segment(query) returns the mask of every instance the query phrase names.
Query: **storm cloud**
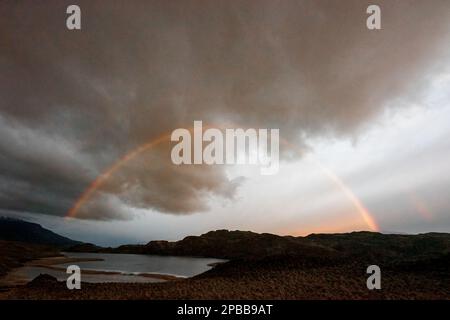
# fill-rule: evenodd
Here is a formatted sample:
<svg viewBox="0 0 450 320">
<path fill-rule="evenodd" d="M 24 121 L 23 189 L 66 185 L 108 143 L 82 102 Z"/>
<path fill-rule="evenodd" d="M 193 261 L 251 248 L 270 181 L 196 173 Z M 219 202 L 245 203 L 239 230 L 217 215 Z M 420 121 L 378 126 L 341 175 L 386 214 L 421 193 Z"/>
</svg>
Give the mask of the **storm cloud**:
<svg viewBox="0 0 450 320">
<path fill-rule="evenodd" d="M 382 30 L 371 31 L 366 28 L 366 1 L 190 1 L 78 1 L 82 14 L 82 31 L 68 31 L 65 26 L 67 1 L 2 1 L 0 27 L 0 201 L 2 209 L 25 211 L 63 216 L 95 178 L 129 151 L 177 128 L 191 126 L 194 120 L 215 123 L 232 123 L 243 127 L 280 128 L 281 137 L 306 148 L 312 138 L 355 137 L 387 108 L 400 108 L 419 98 L 429 76 L 441 67 L 449 42 L 450 3 L 446 1 L 377 1 L 382 11 Z M 80 210 L 78 217 L 88 219 L 131 219 L 133 209 L 145 208 L 172 214 L 186 214 L 208 210 L 207 201 L 212 195 L 233 200 L 240 179 L 230 180 L 221 166 L 174 166 L 170 161 L 170 144 L 166 143 L 145 152 L 116 172 Z"/>
</svg>

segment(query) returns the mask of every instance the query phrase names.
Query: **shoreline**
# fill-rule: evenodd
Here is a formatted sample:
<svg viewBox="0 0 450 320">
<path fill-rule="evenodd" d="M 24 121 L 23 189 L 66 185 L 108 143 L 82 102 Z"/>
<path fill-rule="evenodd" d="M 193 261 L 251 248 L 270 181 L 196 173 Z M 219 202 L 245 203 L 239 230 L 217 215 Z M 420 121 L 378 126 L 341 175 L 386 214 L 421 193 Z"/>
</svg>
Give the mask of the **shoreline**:
<svg viewBox="0 0 450 320">
<path fill-rule="evenodd" d="M 84 257 L 74 258 L 68 257 L 62 254 L 57 256 L 41 258 L 29 261 L 20 266 L 9 271 L 7 274 L 0 278 L 0 288 L 6 288 L 26 285 L 34 279 L 26 279 L 19 273 L 25 268 L 40 268 L 57 271 L 64 273 L 66 272 L 66 268 L 57 265 L 70 263 L 96 261 L 105 261 L 101 258 L 82 258 Z M 145 272 L 141 273 L 137 272 L 135 273 L 129 272 L 87 269 L 83 269 L 81 273 L 89 275 L 122 276 L 130 276 L 130 280 L 134 277 L 141 277 L 154 279 L 158 280 L 169 281 L 188 279 L 190 277 L 185 277 L 176 275 Z M 114 284 L 114 281 L 110 282 Z M 133 281 L 129 282 L 133 284 Z"/>
<path fill-rule="evenodd" d="M 138 276 L 163 280 L 169 281 L 170 280 L 177 280 L 186 279 L 187 277 L 178 276 L 174 275 L 167 274 L 149 273 L 130 273 L 118 271 L 97 270 L 91 269 L 83 269 L 82 272 L 83 274 L 98 275 L 120 275 L 133 277 L 134 276 Z M 59 267 L 51 265 L 42 265 L 37 264 L 29 266 L 45 268 L 52 270 L 59 271 L 64 271 L 67 269 L 63 267 Z M 92 259 L 88 261 L 93 261 Z M 87 260 L 82 260 L 85 261 Z"/>
</svg>

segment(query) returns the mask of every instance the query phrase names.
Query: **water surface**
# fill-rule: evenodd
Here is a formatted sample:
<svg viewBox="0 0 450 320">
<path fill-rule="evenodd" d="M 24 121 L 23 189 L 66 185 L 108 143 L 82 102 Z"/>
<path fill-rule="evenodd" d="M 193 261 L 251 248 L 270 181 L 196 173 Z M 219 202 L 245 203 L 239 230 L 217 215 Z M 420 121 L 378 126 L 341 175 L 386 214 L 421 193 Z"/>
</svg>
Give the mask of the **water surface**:
<svg viewBox="0 0 450 320">
<path fill-rule="evenodd" d="M 4 284 L 22 284 L 30 281 L 40 274 L 49 274 L 55 277 L 60 281 L 65 281 L 69 275 L 63 271 L 54 269 L 63 268 L 64 270 L 70 265 L 77 265 L 81 268 L 82 282 L 100 283 L 105 282 L 160 282 L 165 280 L 149 277 L 148 274 L 169 275 L 180 277 L 190 277 L 204 272 L 212 268 L 211 264 L 218 263 L 226 260 L 207 258 L 181 257 L 149 255 L 123 254 L 85 253 L 79 253 L 65 252 L 64 255 L 69 258 L 90 259 L 102 259 L 98 261 L 80 261 L 53 265 L 48 268 L 29 265 L 16 269 L 3 280 Z M 83 273 L 83 270 L 96 271 L 108 273 L 113 272 L 119 274 L 91 274 Z"/>
</svg>

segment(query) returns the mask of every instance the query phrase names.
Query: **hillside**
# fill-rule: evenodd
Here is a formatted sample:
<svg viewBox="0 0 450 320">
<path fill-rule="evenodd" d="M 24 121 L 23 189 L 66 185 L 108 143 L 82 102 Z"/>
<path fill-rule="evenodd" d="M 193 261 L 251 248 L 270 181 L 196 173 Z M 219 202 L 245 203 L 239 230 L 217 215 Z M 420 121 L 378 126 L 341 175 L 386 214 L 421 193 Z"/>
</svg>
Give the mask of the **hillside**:
<svg viewBox="0 0 450 320">
<path fill-rule="evenodd" d="M 0 217 L 0 240 L 28 243 L 52 246 L 63 248 L 80 244 L 81 242 L 73 240 L 55 233 L 49 230 L 44 228 L 38 224 L 16 219 Z"/>
<path fill-rule="evenodd" d="M 418 260 L 439 257 L 450 253 L 450 234 L 442 233 L 430 233 L 415 235 L 391 235 L 372 232 L 356 232 L 341 234 L 313 234 L 306 237 L 280 236 L 266 233 L 260 234 L 248 231 L 236 231 L 218 230 L 209 232 L 199 236 L 189 236 L 179 241 L 152 241 L 144 245 L 125 245 L 115 248 L 103 248 L 92 245 L 86 245 L 76 246 L 68 249 L 69 251 L 86 252 L 121 253 L 150 254 L 184 256 L 198 256 L 227 259 L 258 259 L 263 257 L 279 255 L 327 258 L 333 259 L 345 257 L 369 260 L 375 258 L 379 261 L 401 261 Z"/>
<path fill-rule="evenodd" d="M 77 252 L 127 253 L 142 254 L 171 255 L 174 256 L 194 256 L 211 257 L 225 259 L 252 258 L 281 254 L 294 255 L 301 253 L 313 256 L 331 255 L 336 251 L 331 249 L 294 237 L 285 237 L 266 233 L 260 234 L 248 231 L 236 231 L 218 230 L 216 231 L 211 231 L 200 236 L 189 236 L 179 241 L 172 242 L 160 240 L 156 241 L 151 241 L 144 245 L 123 245 L 116 248 L 103 248 L 90 244 L 77 245 L 67 249 L 68 251 Z"/>
</svg>

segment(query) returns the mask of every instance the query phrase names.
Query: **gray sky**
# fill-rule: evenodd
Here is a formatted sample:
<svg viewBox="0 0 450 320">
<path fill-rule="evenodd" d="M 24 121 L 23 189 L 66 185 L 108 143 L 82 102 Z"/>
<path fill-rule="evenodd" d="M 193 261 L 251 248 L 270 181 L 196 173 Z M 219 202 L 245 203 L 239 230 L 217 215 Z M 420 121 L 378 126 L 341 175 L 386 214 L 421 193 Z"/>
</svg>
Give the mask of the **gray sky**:
<svg viewBox="0 0 450 320">
<path fill-rule="evenodd" d="M 450 116 L 450 3 L 446 1 L 378 1 L 382 11 L 382 30 L 370 31 L 365 25 L 367 1 L 267 1 L 79 1 L 82 13 L 82 31 L 68 31 L 65 27 L 67 1 L 1 1 L 0 6 L 0 208 L 5 214 L 32 219 L 72 237 L 103 244 L 146 241 L 159 238 L 174 239 L 219 228 L 241 229 L 288 234 L 300 234 L 371 229 L 350 198 L 357 198 L 380 230 L 395 232 L 450 231 L 450 206 L 446 193 L 450 186 L 449 166 Z M 281 137 L 302 150 L 301 154 L 283 145 L 280 172 L 274 176 L 261 177 L 253 166 L 174 166 L 170 160 L 170 142 L 163 143 L 128 162 L 102 185 L 77 211 L 76 220 L 63 218 L 88 186 L 110 166 L 130 151 L 177 128 L 191 126 L 194 120 L 215 123 L 232 123 L 242 127 L 279 128 Z M 346 188 L 338 187 L 322 169 L 331 171 Z"/>
</svg>

